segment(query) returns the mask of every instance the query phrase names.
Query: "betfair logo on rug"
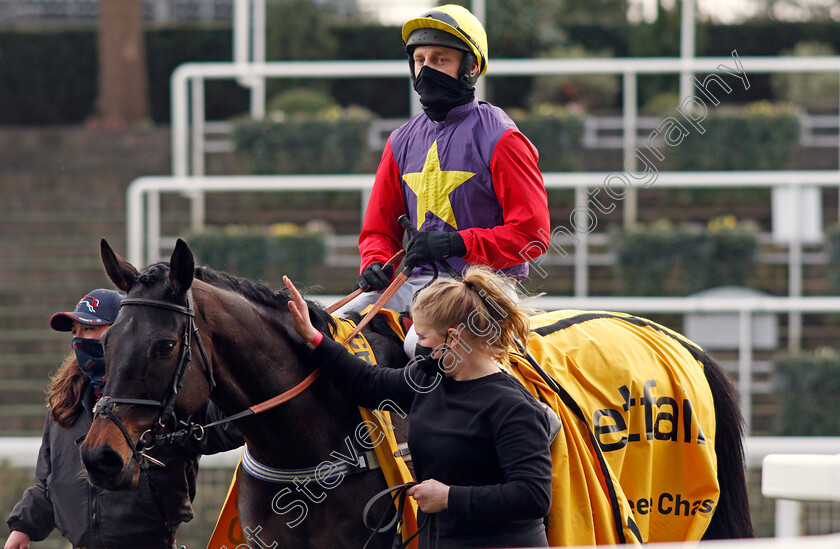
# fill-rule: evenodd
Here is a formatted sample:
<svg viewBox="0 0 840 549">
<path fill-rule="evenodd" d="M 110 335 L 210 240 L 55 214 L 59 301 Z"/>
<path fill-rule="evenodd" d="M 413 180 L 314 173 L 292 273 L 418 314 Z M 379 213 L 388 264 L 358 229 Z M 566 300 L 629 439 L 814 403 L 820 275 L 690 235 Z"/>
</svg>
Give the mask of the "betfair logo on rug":
<svg viewBox="0 0 840 549">
<path fill-rule="evenodd" d="M 592 418 L 593 431 L 603 452 L 621 450 L 629 443 L 645 440 L 680 441 L 687 443 L 705 444 L 705 437 L 699 424 L 693 417 L 694 413 L 691 403 L 687 398 L 679 400 L 670 396 L 653 396 L 652 391 L 656 386 L 656 380 L 645 380 L 642 395 L 633 395 L 626 384 L 617 389 L 624 402 L 622 408 L 604 408 L 595 411 Z"/>
</svg>

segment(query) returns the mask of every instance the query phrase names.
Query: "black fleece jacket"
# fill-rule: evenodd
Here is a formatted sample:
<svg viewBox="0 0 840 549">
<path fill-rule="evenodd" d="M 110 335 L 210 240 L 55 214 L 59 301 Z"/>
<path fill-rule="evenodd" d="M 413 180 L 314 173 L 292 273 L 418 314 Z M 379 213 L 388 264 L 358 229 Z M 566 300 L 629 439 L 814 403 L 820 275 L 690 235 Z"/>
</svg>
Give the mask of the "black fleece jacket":
<svg viewBox="0 0 840 549">
<path fill-rule="evenodd" d="M 456 381 L 450 378 L 432 378 L 413 365 L 401 371 L 373 366 L 349 353 L 338 343 L 325 337 L 312 353 L 312 357 L 337 387 L 358 404 L 368 408 L 394 409 L 388 400 L 396 404 L 410 416 L 409 445 L 418 481 L 434 479 L 450 486 L 447 510 L 433 515 L 439 529 L 438 547 L 530 547 L 547 545 L 543 520 L 550 508 L 552 471 L 549 447 L 549 424 L 546 412 L 515 378 L 503 372 L 467 381 Z M 435 532 L 433 527 L 421 535 L 421 547 L 430 547 Z"/>
<path fill-rule="evenodd" d="M 84 410 L 67 430 L 54 423 L 49 413 L 45 423 L 42 443 L 37 458 L 35 483 L 27 489 L 6 520 L 11 530 L 25 532 L 34 541 L 44 540 L 55 527 L 76 547 L 120 549 L 124 548 L 171 549 L 178 525 L 193 518 L 192 501 L 195 495 L 199 457 L 203 454 L 211 454 L 241 446 L 244 441 L 238 430 L 230 424 L 209 429 L 203 441 L 158 446 L 148 453 L 166 464 L 165 468 L 151 466 L 147 473 L 142 473 L 137 487 L 129 491 L 108 491 L 89 484 L 81 460 L 78 439 L 87 433 L 92 422 L 93 395 L 88 385 L 83 398 Z M 203 423 L 211 422 L 222 417 L 221 411 L 209 402 L 193 419 Z M 156 496 L 162 504 L 166 517 L 162 516 Z"/>
</svg>

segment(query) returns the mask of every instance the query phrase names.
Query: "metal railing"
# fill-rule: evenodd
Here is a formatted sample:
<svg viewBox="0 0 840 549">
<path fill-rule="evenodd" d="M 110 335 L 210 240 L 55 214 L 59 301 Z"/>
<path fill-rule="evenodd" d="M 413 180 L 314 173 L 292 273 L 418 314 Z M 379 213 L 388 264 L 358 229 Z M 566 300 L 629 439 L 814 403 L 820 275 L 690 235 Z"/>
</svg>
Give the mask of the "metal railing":
<svg viewBox="0 0 840 549">
<path fill-rule="evenodd" d="M 589 202 L 599 191 L 611 186 L 615 177 L 622 177 L 631 184 L 661 188 L 788 188 L 792 190 L 791 225 L 794 229 L 788 249 L 789 297 L 802 296 L 803 239 L 796 232 L 800 226 L 798 201 L 802 189 L 840 186 L 840 171 L 822 171 L 687 172 L 646 172 L 641 178 L 635 174 L 609 172 L 543 173 L 546 189 L 575 189 L 575 207 L 571 218 L 560 223 L 553 221 L 551 248 L 566 251 L 555 236 L 568 236 L 574 241 L 574 292 L 577 297 L 588 296 L 589 265 L 588 252 L 592 220 L 597 224 L 597 213 Z M 137 265 L 160 259 L 161 249 L 160 218 L 160 193 L 180 193 L 184 194 L 231 191 L 241 192 L 254 191 L 353 191 L 362 193 L 361 219 L 364 215 L 366 200 L 374 179 L 373 174 L 337 175 L 300 176 L 161 176 L 141 177 L 130 184 L 127 199 L 127 238 L 129 259 Z M 540 273 L 538 260 L 533 271 Z"/>
<path fill-rule="evenodd" d="M 189 63 L 179 66 L 171 77 L 172 115 L 172 172 L 175 177 L 205 174 L 205 131 L 206 127 L 204 85 L 207 80 L 234 79 L 252 86 L 252 115 L 262 116 L 264 98 L 255 83 L 267 78 L 292 78 L 323 79 L 390 77 L 405 79 L 413 112 L 419 112 L 419 104 L 407 78 L 404 61 L 360 61 L 244 62 L 230 63 Z M 678 58 L 578 59 L 494 59 L 485 78 L 512 76 L 531 76 L 565 74 L 614 74 L 622 77 L 622 136 L 624 165 L 630 172 L 638 169 L 637 143 L 638 139 L 638 77 L 647 74 L 736 74 L 745 89 L 750 87 L 748 75 L 754 73 L 831 72 L 840 75 L 840 57 L 740 57 L 734 49 L 731 57 Z M 696 96 L 683 97 L 675 109 L 675 114 L 699 107 L 704 98 L 715 105 L 699 80 L 694 79 Z M 204 220 L 203 195 L 196 189 L 191 195 L 191 216 L 193 227 L 200 228 Z M 634 222 L 636 215 L 635 190 L 631 190 L 623 203 L 625 223 Z M 687 118 L 686 124 L 695 123 Z"/>
<path fill-rule="evenodd" d="M 806 313 L 840 313 L 840 298 L 822 297 L 802 297 L 803 245 L 795 235 L 790 244 L 788 257 L 789 293 L 787 297 L 741 298 L 714 299 L 693 297 L 679 298 L 602 298 L 588 296 L 588 242 L 591 230 L 575 220 L 590 211 L 588 192 L 602 185 L 612 174 L 574 174 L 550 173 L 545 175 L 546 188 L 573 188 L 576 192 L 576 206 L 567 228 L 557 224 L 552 233 L 552 241 L 559 232 L 574 239 L 575 297 L 543 297 L 539 306 L 545 309 L 574 308 L 649 313 L 691 313 L 712 312 L 737 314 L 741 325 L 739 351 L 739 385 L 745 417 L 749 420 L 751 411 L 753 348 L 751 341 L 752 317 L 755 313 L 786 313 L 789 317 L 788 345 L 798 349 L 802 334 L 802 315 Z M 364 195 L 372 187 L 373 175 L 281 176 L 214 176 L 173 178 L 160 176 L 139 178 L 129 186 L 127 200 L 128 260 L 138 266 L 161 259 L 160 198 L 161 193 L 253 191 L 349 191 L 363 193 L 361 218 L 364 213 Z M 656 185 L 666 187 L 696 187 L 705 188 L 732 185 L 758 187 L 785 186 L 797 191 L 806 186 L 840 186 L 840 172 L 828 171 L 800 172 L 663 172 L 656 174 Z M 547 273 L 536 258 L 532 263 L 532 277 Z M 798 208 L 793 207 L 794 227 L 798 227 Z"/>
</svg>

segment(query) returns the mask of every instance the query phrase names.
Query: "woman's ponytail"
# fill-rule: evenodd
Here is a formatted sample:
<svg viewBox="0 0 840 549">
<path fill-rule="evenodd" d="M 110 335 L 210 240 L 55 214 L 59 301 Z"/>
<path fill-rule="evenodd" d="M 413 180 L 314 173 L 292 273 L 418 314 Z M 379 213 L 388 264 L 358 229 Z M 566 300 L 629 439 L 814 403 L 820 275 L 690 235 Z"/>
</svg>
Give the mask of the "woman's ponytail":
<svg viewBox="0 0 840 549">
<path fill-rule="evenodd" d="M 471 266 L 464 273 L 463 282 L 452 280 L 441 280 L 419 292 L 411 306 L 412 314 L 421 313 L 430 325 L 443 331 L 450 327 L 460 327 L 462 335 L 472 342 L 486 345 L 494 359 L 506 362 L 509 350 L 514 347 L 517 339 L 526 344 L 530 326 L 527 312 L 519 307 L 519 299 L 515 289 L 516 281 L 485 267 Z"/>
</svg>

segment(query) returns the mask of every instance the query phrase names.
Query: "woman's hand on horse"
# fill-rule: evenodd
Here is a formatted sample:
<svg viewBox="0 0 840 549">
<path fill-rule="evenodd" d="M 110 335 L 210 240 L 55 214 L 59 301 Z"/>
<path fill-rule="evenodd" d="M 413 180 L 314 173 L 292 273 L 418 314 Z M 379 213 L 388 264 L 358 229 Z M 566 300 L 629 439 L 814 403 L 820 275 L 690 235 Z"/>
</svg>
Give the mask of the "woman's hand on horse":
<svg viewBox="0 0 840 549">
<path fill-rule="evenodd" d="M 4 549 L 30 549 L 30 536 L 23 532 L 15 530 L 11 532 L 11 533 L 5 544 Z"/>
<path fill-rule="evenodd" d="M 448 507 L 448 502 L 449 486 L 433 479 L 428 479 L 412 487 L 408 490 L 407 494 L 416 500 L 421 510 L 425 513 L 434 513 L 442 511 Z"/>
<path fill-rule="evenodd" d="M 312 324 L 309 315 L 308 307 L 302 296 L 288 277 L 284 275 L 283 280 L 290 292 L 292 300 L 288 302 L 288 307 L 291 313 L 293 324 L 295 329 L 305 342 L 309 342 L 317 336 L 318 332 Z"/>
</svg>

